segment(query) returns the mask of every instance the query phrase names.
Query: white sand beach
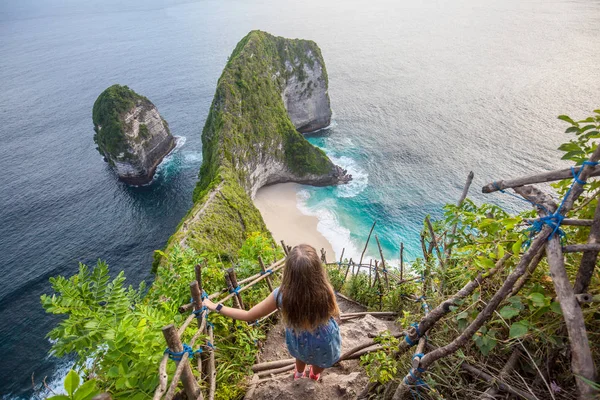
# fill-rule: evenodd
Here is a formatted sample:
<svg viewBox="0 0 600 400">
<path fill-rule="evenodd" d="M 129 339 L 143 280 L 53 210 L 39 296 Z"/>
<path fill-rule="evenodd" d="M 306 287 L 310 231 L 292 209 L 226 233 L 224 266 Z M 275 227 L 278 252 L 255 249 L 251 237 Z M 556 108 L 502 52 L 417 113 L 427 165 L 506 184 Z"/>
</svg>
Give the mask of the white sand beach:
<svg viewBox="0 0 600 400">
<path fill-rule="evenodd" d="M 297 193 L 301 185 L 293 183 L 284 183 L 261 188 L 257 193 L 253 203 L 259 210 L 268 228 L 277 242 L 284 240 L 287 245 L 293 246 L 304 243 L 309 244 L 316 248 L 319 255 L 321 247 L 326 249 L 327 261 L 331 262 L 335 260 L 335 254 L 331 245 L 323 235 L 317 230 L 318 218 L 314 216 L 305 215 L 298 209 L 297 202 Z"/>
</svg>

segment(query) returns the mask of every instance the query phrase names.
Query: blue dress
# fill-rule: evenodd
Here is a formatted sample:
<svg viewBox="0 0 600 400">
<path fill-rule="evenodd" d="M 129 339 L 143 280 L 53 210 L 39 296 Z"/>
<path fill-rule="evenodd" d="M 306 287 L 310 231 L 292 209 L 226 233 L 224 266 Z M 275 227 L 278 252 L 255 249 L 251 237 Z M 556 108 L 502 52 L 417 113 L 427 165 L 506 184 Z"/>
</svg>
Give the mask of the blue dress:
<svg viewBox="0 0 600 400">
<path fill-rule="evenodd" d="M 332 316 L 327 323 L 318 327 L 313 331 L 302 331 L 291 329 L 286 327 L 285 331 L 286 337 L 286 343 L 288 350 L 292 356 L 308 364 L 324 368 L 330 367 L 338 361 L 341 355 L 341 337 L 338 324 Z M 279 292 L 279 287 L 272 292 L 280 309 L 282 303 L 281 296 L 278 296 Z"/>
</svg>

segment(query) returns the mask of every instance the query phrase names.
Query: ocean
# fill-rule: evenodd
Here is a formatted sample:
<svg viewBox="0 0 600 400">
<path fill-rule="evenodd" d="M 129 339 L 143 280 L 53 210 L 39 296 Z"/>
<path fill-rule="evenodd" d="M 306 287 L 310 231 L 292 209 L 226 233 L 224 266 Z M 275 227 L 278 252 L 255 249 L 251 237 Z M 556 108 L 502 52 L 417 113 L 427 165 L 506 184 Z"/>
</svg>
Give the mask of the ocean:
<svg viewBox="0 0 600 400">
<path fill-rule="evenodd" d="M 45 335 L 61 319 L 45 314 L 39 302 L 40 294 L 51 293 L 50 276 L 76 274 L 79 262 L 93 265 L 97 259 L 107 260 L 114 274 L 123 269 L 132 285 L 151 280 L 152 251 L 162 247 L 192 203 L 191 196 L 201 161 L 200 136 L 220 73 L 237 42 L 253 28 L 287 37 L 313 39 L 321 48 L 327 65 L 334 118 L 332 125 L 309 138 L 356 177 L 350 185 L 332 188 L 305 188 L 300 193 L 302 211 L 320 217 L 319 229 L 333 244 L 335 251 L 360 252 L 373 220 L 387 258 L 397 260 L 399 243 L 405 242 L 407 261 L 419 255 L 418 235 L 425 215 L 440 217 L 444 203 L 457 201 L 469 170 L 476 172 L 471 194 L 477 202 L 488 201 L 516 210 L 519 206 L 499 194 L 481 196 L 479 188 L 489 181 L 562 167 L 557 146 L 568 139 L 559 113 L 583 119 L 600 106 L 600 1 L 482 0 L 435 1 L 385 0 L 309 0 L 305 1 L 227 0 L 179 1 L 143 0 L 3 0 L 0 7 L 0 272 L 4 282 L 0 287 L 0 397 L 5 398 L 36 398 L 44 376 L 51 387 L 59 386 L 70 361 L 47 355 L 51 345 Z M 175 135 L 181 137 L 178 149 L 163 162 L 152 185 L 131 188 L 117 181 L 94 147 L 91 113 L 94 100 L 108 85 L 123 83 L 153 101 Z"/>
</svg>

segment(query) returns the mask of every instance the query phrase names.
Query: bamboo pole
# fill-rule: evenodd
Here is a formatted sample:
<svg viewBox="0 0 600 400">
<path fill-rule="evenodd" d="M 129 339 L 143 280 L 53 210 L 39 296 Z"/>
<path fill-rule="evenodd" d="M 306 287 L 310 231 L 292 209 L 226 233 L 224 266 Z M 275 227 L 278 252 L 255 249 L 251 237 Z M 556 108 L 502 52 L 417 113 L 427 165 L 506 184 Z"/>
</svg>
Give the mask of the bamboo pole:
<svg viewBox="0 0 600 400">
<path fill-rule="evenodd" d="M 457 207 L 461 207 L 463 203 L 466 198 L 473 179 L 474 178 L 474 174 L 471 170 L 468 175 L 467 180 L 463 189 L 463 191 L 457 203 Z M 457 229 L 457 223 L 453 224 L 451 235 L 446 245 L 446 259 L 450 258 L 451 253 L 453 244 Z"/>
<path fill-rule="evenodd" d="M 281 244 L 283 248 L 286 258 L 289 254 L 288 248 L 285 243 L 284 240 L 281 240 Z"/>
<path fill-rule="evenodd" d="M 537 398 L 528 393 L 515 388 L 503 382 L 499 377 L 495 377 L 482 371 L 479 369 L 465 362 L 461 363 L 461 368 L 477 378 L 479 378 L 489 383 L 497 385 L 500 390 L 510 393 L 522 398 L 529 400 L 538 400 Z"/>
<path fill-rule="evenodd" d="M 446 267 L 444 259 L 440 250 L 438 244 L 432 223 L 431 222 L 429 216 L 426 216 L 425 220 L 429 230 L 432 240 L 433 247 L 435 248 L 438 259 L 440 264 L 441 274 L 442 275 L 440 285 L 440 290 L 443 295 L 445 287 L 446 271 Z"/>
<path fill-rule="evenodd" d="M 159 365 L 159 384 L 156 389 L 152 400 L 160 400 L 167 389 L 168 379 L 168 375 L 166 371 L 167 365 L 169 359 L 168 354 L 164 354 L 164 355 Z"/>
<path fill-rule="evenodd" d="M 570 219 L 566 218 L 562 220 L 561 225 L 578 226 L 592 226 L 594 220 L 590 219 Z M 523 221 L 530 223 L 537 221 L 537 219 L 533 218 L 524 218 Z"/>
<path fill-rule="evenodd" d="M 266 274 L 266 269 L 261 256 L 258 256 L 258 259 L 263 275 Z M 268 275 L 265 279 L 266 279 L 267 285 L 271 293 L 273 290 L 273 289 L 270 278 Z"/>
<path fill-rule="evenodd" d="M 589 252 L 588 253 L 592 252 L 597 254 L 600 250 L 600 243 L 588 243 L 586 244 L 582 244 L 566 245 L 562 250 L 563 254 L 564 253 Z"/>
<path fill-rule="evenodd" d="M 195 273 L 196 281 L 197 281 L 200 292 L 201 294 L 203 290 L 202 281 L 202 265 L 200 264 L 196 264 L 195 269 Z M 206 261 L 204 261 L 205 267 L 206 265 Z"/>
<path fill-rule="evenodd" d="M 346 281 L 350 268 L 350 267 L 352 264 L 352 259 L 350 259 L 348 263 L 348 265 L 345 273 L 344 278 L 342 285 L 343 287 L 343 285 Z M 338 289 L 341 290 L 341 287 Z"/>
<path fill-rule="evenodd" d="M 231 282 L 234 288 L 238 288 L 239 286 L 237 279 L 237 276 L 234 268 L 232 267 L 227 270 L 227 271 L 231 280 Z M 239 292 L 235 294 L 237 295 L 236 296 L 241 309 L 245 309 L 245 307 L 240 293 Z"/>
<path fill-rule="evenodd" d="M 580 399 L 586 399 L 591 398 L 598 393 L 593 387 L 585 382 L 581 377 L 593 382 L 596 378 L 596 370 L 589 343 L 583 314 L 565 269 L 563 252 L 558 235 L 551 234 L 546 246 L 546 255 L 556 294 L 566 325 L 571 351 L 571 368 L 576 380 Z M 514 190 L 528 200 L 544 207 L 537 207 L 540 216 L 545 216 L 549 212 L 555 212 L 557 206 L 551 198 L 533 186 L 523 186 Z M 561 215 L 565 215 L 570 210 L 576 199 L 574 195 L 579 196 L 583 191 L 583 186 L 576 181 L 561 206 Z M 585 166 L 579 177 L 579 181 L 585 182 L 588 176 L 589 166 Z M 593 161 L 600 159 L 600 147 L 598 147 L 589 160 Z"/>
<path fill-rule="evenodd" d="M 382 302 L 383 292 L 381 280 L 379 273 L 378 262 L 378 260 L 375 260 L 375 281 L 377 281 L 378 285 L 379 306 L 379 308 L 380 312 L 382 309 Z"/>
<path fill-rule="evenodd" d="M 263 275 L 264 274 L 258 273 L 238 281 L 238 285 L 243 285 L 248 282 L 252 281 L 259 277 Z M 275 262 L 268 267 L 270 269 L 274 271 L 276 267 L 278 267 L 285 263 L 285 258 Z"/>
<path fill-rule="evenodd" d="M 226 301 L 225 299 L 233 298 L 234 300 L 234 307 L 237 308 L 242 308 L 240 303 L 239 302 L 238 298 L 234 292 L 234 291 L 237 286 L 233 286 L 233 283 L 229 274 L 227 270 L 224 274 L 225 281 L 227 286 L 227 290 L 228 290 L 230 294 L 224 299 L 220 301 L 222 302 Z"/>
<path fill-rule="evenodd" d="M 400 251 L 400 279 L 402 282 L 403 278 L 403 260 L 404 246 L 403 242 L 401 242 Z"/>
<path fill-rule="evenodd" d="M 386 265 L 379 239 L 377 233 L 375 236 L 376 241 L 379 251 L 381 257 L 381 261 L 382 271 L 384 275 L 385 280 L 388 291 L 389 291 L 389 282 Z"/>
<path fill-rule="evenodd" d="M 215 359 L 214 348 L 210 348 L 209 364 L 208 369 L 208 374 L 207 372 L 209 383 L 209 400 L 214 400 L 215 393 L 216 389 L 216 374 Z M 208 327 L 208 332 L 210 343 L 214 345 L 214 335 L 213 328 L 210 324 Z"/>
<path fill-rule="evenodd" d="M 372 286 L 372 258 L 369 263 L 369 288 L 373 287 Z"/>
<path fill-rule="evenodd" d="M 188 398 L 195 398 L 199 395 L 200 389 L 194 377 L 189 363 L 186 361 L 187 357 L 187 353 L 185 353 L 180 361 L 175 361 L 178 366 L 181 361 L 187 364 L 183 366 L 181 380 Z M 183 347 L 176 329 L 173 324 L 171 324 L 164 327 L 162 331 L 169 349 L 173 352 L 183 352 Z"/>
<path fill-rule="evenodd" d="M 515 348 L 511 354 L 507 362 L 500 372 L 498 380 L 502 381 L 506 379 L 515 368 L 519 359 L 520 353 L 521 355 L 519 348 Z M 481 395 L 480 400 L 494 400 L 498 394 L 499 389 L 497 385 L 496 380 L 494 380 L 491 387 L 489 388 Z"/>
<path fill-rule="evenodd" d="M 369 241 L 374 228 L 376 223 L 376 221 L 374 221 L 369 233 L 366 243 L 360 258 L 359 265 L 363 264 L 362 263 L 363 258 L 368 246 Z"/>
<path fill-rule="evenodd" d="M 194 307 L 194 311 L 197 312 L 202 308 L 202 305 L 201 292 L 197 281 L 192 281 L 190 285 L 191 296 L 192 296 Z M 202 323 L 202 318 L 197 318 L 197 320 L 199 328 L 201 327 Z M 198 317 L 198 315 L 195 316 Z"/>
<path fill-rule="evenodd" d="M 576 294 L 585 292 L 587 290 L 596 266 L 599 252 L 596 250 L 588 250 L 583 254 L 573 289 Z M 594 214 L 588 238 L 588 244 L 592 245 L 595 244 L 600 244 L 600 201 L 598 201 Z"/>
<path fill-rule="evenodd" d="M 573 173 L 577 174 L 581 170 L 581 166 L 575 166 L 575 167 L 544 173 L 527 176 L 506 181 L 502 180 L 490 183 L 482 188 L 482 193 L 491 193 L 500 190 L 504 190 L 508 188 L 512 188 L 527 185 L 573 178 Z M 589 177 L 600 176 L 600 165 L 593 167 L 586 165 L 586 179 Z M 579 178 L 580 180 L 585 181 L 584 179 Z"/>
<path fill-rule="evenodd" d="M 579 391 L 579 399 L 589 399 L 594 397 L 598 393 L 594 388 L 581 378 L 582 377 L 592 382 L 596 382 L 596 370 L 593 359 L 587 334 L 583 313 L 574 292 L 565 269 L 564 260 L 564 256 L 561 249 L 560 240 L 557 235 L 553 235 L 548 243 L 546 247 L 546 254 L 558 302 L 559 302 L 566 325 L 571 349 L 571 366 Z"/>
</svg>

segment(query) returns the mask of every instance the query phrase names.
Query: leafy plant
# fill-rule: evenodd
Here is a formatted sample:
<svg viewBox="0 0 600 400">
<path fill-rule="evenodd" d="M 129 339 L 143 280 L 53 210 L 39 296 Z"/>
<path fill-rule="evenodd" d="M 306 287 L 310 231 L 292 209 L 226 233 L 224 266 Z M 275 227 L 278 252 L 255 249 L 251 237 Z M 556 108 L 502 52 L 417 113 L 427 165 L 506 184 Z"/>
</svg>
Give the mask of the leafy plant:
<svg viewBox="0 0 600 400">
<path fill-rule="evenodd" d="M 371 382 L 377 382 L 384 384 L 395 378 L 398 371 L 398 365 L 392 354 L 398 346 L 399 340 L 392 336 L 389 331 L 385 331 L 376 338 L 375 342 L 380 344 L 382 348 L 381 350 L 363 355 L 360 360 L 360 365 L 364 367 L 367 374 Z"/>
<path fill-rule="evenodd" d="M 89 400 L 101 392 L 96 387 L 96 380 L 89 380 L 80 385 L 81 379 L 78 373 L 71 369 L 66 376 L 64 383 L 64 388 L 67 394 L 66 395 L 60 394 L 49 397 L 47 400 Z"/>
</svg>

